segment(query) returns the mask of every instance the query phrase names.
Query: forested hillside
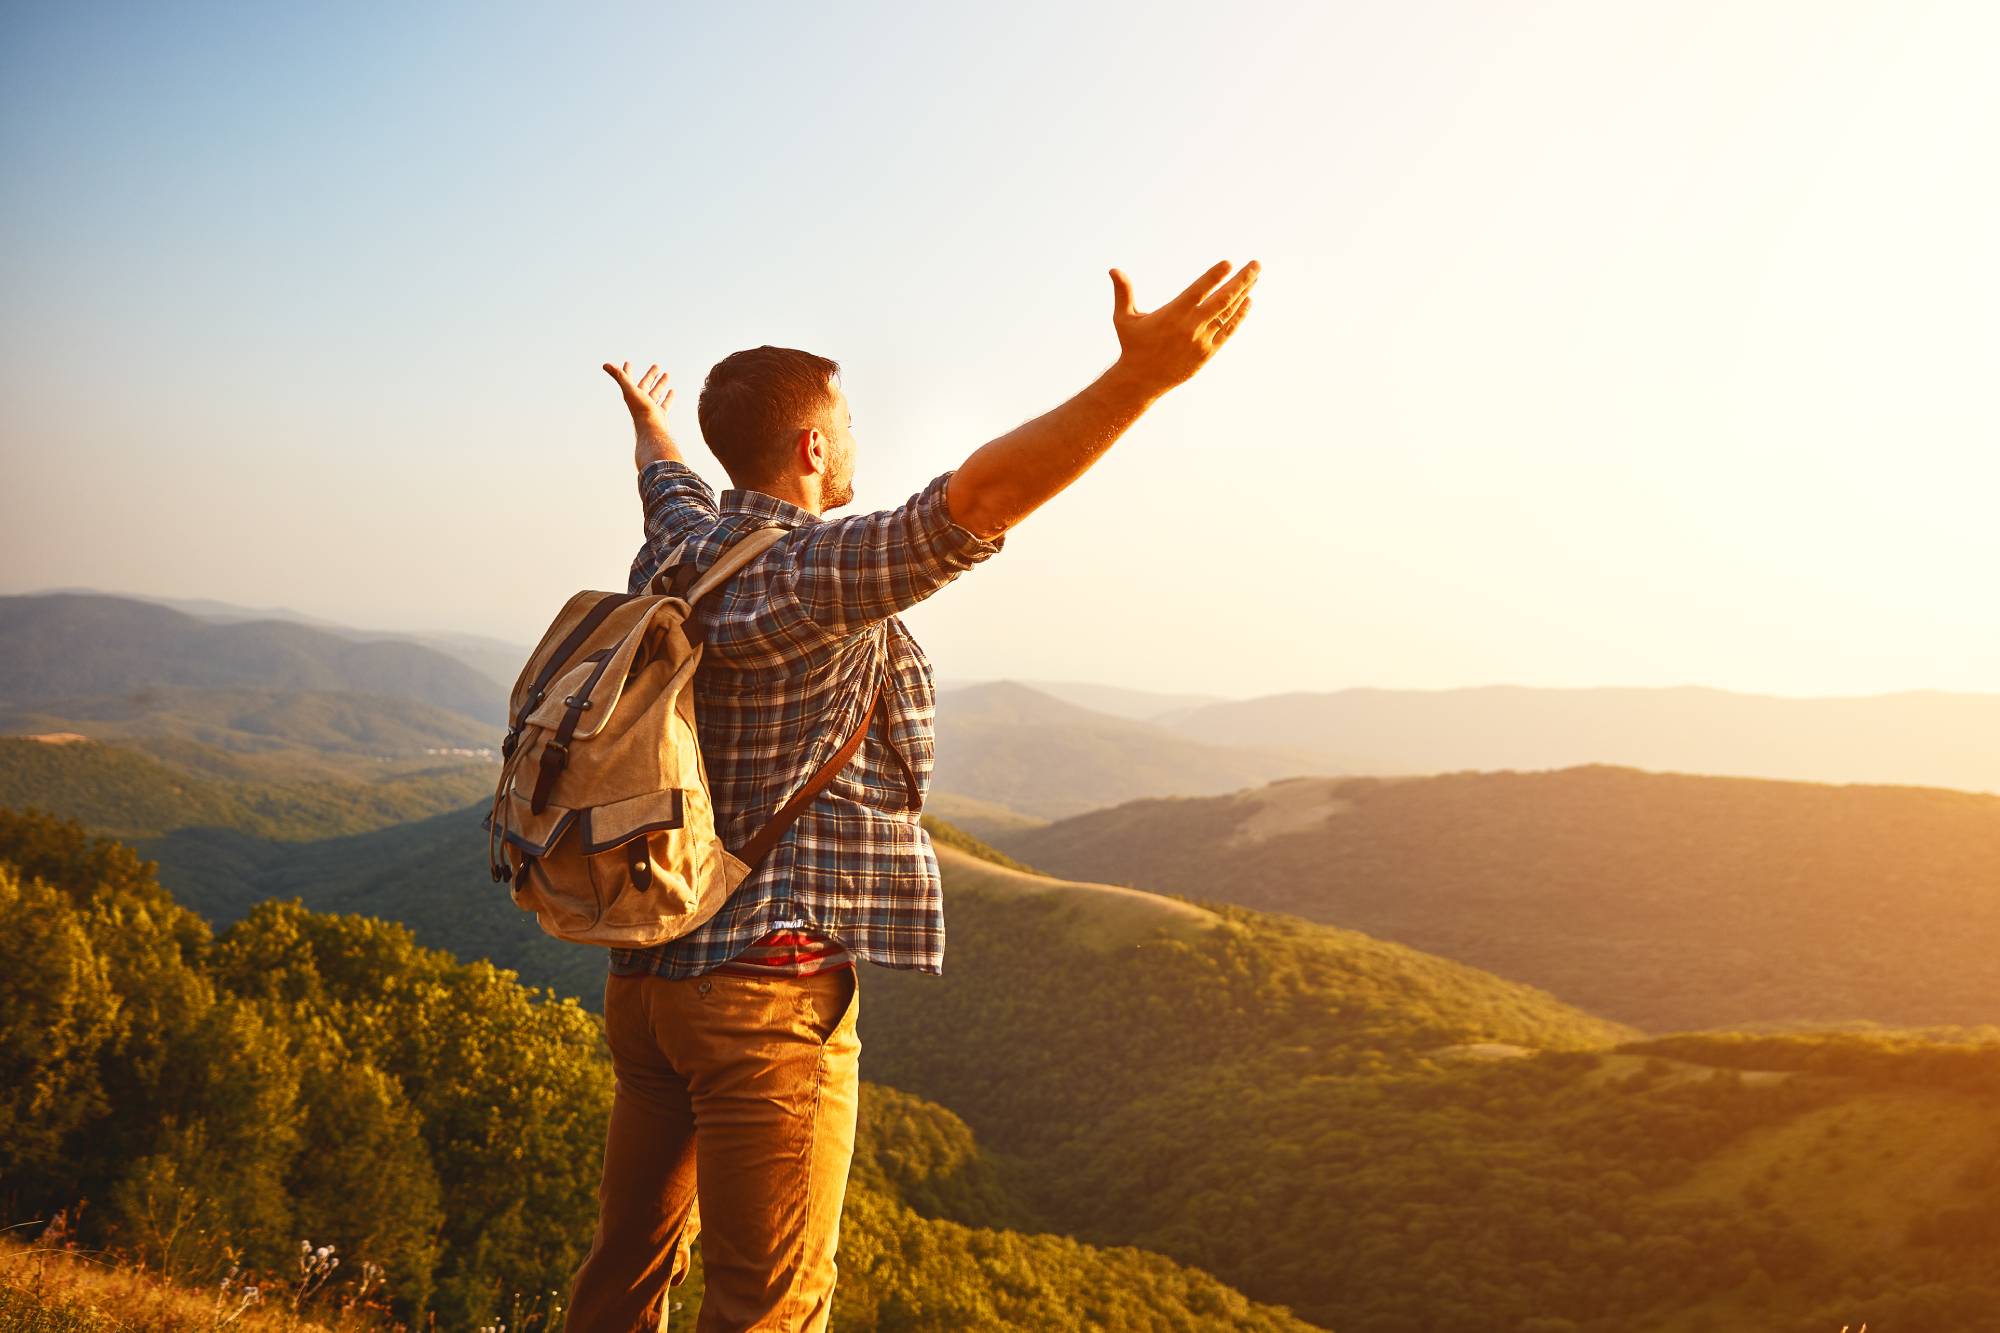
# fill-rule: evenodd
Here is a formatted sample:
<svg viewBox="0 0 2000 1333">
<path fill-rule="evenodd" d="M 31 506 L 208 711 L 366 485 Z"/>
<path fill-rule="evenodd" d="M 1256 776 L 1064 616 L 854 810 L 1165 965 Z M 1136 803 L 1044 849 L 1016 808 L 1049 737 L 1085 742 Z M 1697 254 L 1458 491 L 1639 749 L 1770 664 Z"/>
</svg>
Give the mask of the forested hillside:
<svg viewBox="0 0 2000 1333">
<path fill-rule="evenodd" d="M 0 805 L 43 807 L 106 833 L 142 840 L 170 832 L 226 831 L 275 844 L 391 827 L 445 808 L 456 808 L 493 786 L 492 767 L 449 764 L 362 781 L 313 776 L 282 783 L 237 777 L 211 777 L 185 766 L 166 764 L 139 750 L 78 739 L 62 743 L 0 736 Z"/>
<path fill-rule="evenodd" d="M 301 1236 L 335 1247 L 348 1266 L 322 1294 L 329 1303 L 374 1268 L 387 1283 L 396 1316 L 418 1326 L 433 1311 L 445 1327 L 470 1328 L 505 1316 L 510 1291 L 563 1291 L 591 1236 L 611 1077 L 597 1021 L 578 1005 L 521 987 L 508 973 L 416 946 L 402 926 L 266 903 L 219 937 L 165 893 L 130 851 L 53 820 L 0 814 L 0 972 L 7 990 L 0 1047 L 0 1188 L 17 1221 L 90 1200 L 82 1219 L 93 1236 L 168 1274 L 212 1284 L 233 1262 L 275 1273 L 294 1266 Z M 1033 1222 L 955 1116 L 913 1096 L 864 1085 L 861 1134 L 844 1225 L 836 1329 L 1063 1327 L 1292 1330 L 1308 1326 L 1155 1254 L 950 1220 Z M 699 1268 L 675 1296 L 691 1311 L 700 1294 Z"/>
<path fill-rule="evenodd" d="M 1014 874 L 952 859 L 947 865 L 954 940 L 944 979 L 870 972 L 870 1075 L 953 1107 L 985 1142 L 1035 1165 L 1033 1200 L 1052 1221 L 1082 1238 L 1155 1247 L 1340 1330 L 1631 1329 L 1815 1329 L 1814 1311 L 1838 1322 L 1922 1279 L 1978 1287 L 1969 1249 L 1907 1247 L 1906 1229 L 1943 1208 L 1988 1207 L 2000 1194 L 1978 1163 L 2000 1146 L 1989 1130 L 1936 1151 L 1894 1132 L 1838 1056 L 1807 1078 L 1794 1057 L 1707 1059 L 1699 1045 L 1611 1054 L 1615 1032 L 1520 987 L 1356 934 L 1211 903 L 1216 926 L 1158 933 L 1092 931 L 1104 907 L 1079 894 L 1023 892 Z M 1875 1074 L 1962 1130 L 2000 1109 L 1992 1090 L 1969 1076 L 1962 1087 L 1939 1088 L 1917 1058 L 1891 1054 Z M 1842 1206 L 1794 1213 L 1778 1203 L 1814 1179 L 1823 1117 L 1847 1115 L 1854 1145 Z M 1840 1240 L 1858 1212 L 1870 1212 L 1890 1242 L 1858 1265 Z M 1884 1175 L 1925 1184 L 1887 1204 L 1873 1186 Z M 1734 1161 L 1788 1144 L 1741 1180 Z M 2000 1069 L 2000 1044 L 1967 1058 Z"/>
<path fill-rule="evenodd" d="M 492 724 L 416 700 L 346 693 L 242 687 L 143 686 L 120 694 L 0 707 L 0 733 L 27 734 L 74 732 L 98 739 L 137 745 L 164 754 L 172 742 L 192 743 L 233 756 L 281 755 L 289 765 L 315 766 L 345 758 L 402 759 L 444 749 L 494 749 L 499 729 Z"/>
<path fill-rule="evenodd" d="M 1457 773 L 1413 779 L 1350 778 L 1283 782 L 1222 797 L 1140 801 L 1040 828 L 992 833 L 999 847 L 1051 873 L 1181 891 L 1352 927 L 1535 984 L 1587 1009 L 1655 1030 L 1751 1022 L 1868 1020 L 1908 1025 L 1991 1023 L 2000 1017 L 2000 969 L 1992 965 L 1992 942 L 2000 937 L 2000 797 L 1934 788 L 1798 783 L 1666 773 L 1593 765 L 1550 772 Z"/>
</svg>

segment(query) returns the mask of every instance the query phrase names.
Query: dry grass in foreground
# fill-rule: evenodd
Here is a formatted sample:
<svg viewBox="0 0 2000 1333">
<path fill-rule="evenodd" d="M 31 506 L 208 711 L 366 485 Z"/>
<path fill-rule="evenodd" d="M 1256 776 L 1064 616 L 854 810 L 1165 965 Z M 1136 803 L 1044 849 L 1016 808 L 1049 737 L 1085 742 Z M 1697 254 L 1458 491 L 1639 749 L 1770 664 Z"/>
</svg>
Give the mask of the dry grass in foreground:
<svg viewBox="0 0 2000 1333">
<path fill-rule="evenodd" d="M 298 1287 L 264 1287 L 231 1278 L 205 1290 L 176 1284 L 111 1256 L 0 1236 L 0 1333 L 182 1333 L 226 1329 L 250 1333 L 330 1333 L 387 1327 L 365 1310 L 342 1312 L 329 1323 L 308 1319 L 291 1309 Z"/>
</svg>

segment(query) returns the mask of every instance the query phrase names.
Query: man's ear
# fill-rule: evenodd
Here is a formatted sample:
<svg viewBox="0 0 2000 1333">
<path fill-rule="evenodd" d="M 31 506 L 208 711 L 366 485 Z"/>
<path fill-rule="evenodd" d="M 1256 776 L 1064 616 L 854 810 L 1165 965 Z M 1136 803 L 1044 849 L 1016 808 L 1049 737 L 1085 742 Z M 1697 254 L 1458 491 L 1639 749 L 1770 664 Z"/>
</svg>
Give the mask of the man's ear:
<svg viewBox="0 0 2000 1333">
<path fill-rule="evenodd" d="M 801 460 L 807 469 L 813 472 L 825 471 L 826 457 L 826 448 L 825 441 L 816 428 L 802 428 L 799 434 L 797 445 Z"/>
</svg>

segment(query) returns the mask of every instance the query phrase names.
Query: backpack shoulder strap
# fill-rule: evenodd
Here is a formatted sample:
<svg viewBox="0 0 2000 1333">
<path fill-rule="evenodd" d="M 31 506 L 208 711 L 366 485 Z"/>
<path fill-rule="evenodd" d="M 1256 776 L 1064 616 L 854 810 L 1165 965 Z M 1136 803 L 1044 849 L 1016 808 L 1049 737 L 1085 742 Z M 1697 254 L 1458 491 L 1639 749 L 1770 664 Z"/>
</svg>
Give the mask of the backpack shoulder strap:
<svg viewBox="0 0 2000 1333">
<path fill-rule="evenodd" d="M 809 806 L 853 758 L 861 746 L 875 714 L 881 709 L 885 681 L 889 678 L 885 639 L 878 640 L 876 658 L 876 681 L 870 699 L 854 731 L 836 752 L 828 758 L 812 776 L 736 854 L 753 871 Z"/>
<path fill-rule="evenodd" d="M 791 530 L 773 525 L 756 529 L 733 539 L 707 570 L 696 576 L 696 568 L 692 562 L 663 566 L 649 582 L 648 591 L 656 595 L 668 594 L 682 597 L 691 605 L 756 559 L 785 536 Z"/>
</svg>

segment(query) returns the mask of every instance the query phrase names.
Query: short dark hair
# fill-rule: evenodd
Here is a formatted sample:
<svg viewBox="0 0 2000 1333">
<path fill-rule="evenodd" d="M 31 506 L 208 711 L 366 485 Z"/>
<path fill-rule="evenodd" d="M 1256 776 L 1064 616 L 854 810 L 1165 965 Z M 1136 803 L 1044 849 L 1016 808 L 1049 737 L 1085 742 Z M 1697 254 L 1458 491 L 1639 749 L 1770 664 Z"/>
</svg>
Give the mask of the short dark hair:
<svg viewBox="0 0 2000 1333">
<path fill-rule="evenodd" d="M 744 488 L 779 479 L 797 431 L 806 427 L 832 400 L 827 381 L 841 370 L 837 361 L 800 350 L 767 345 L 730 354 L 710 369 L 698 401 L 698 420 L 704 439 L 733 482 Z"/>
</svg>

